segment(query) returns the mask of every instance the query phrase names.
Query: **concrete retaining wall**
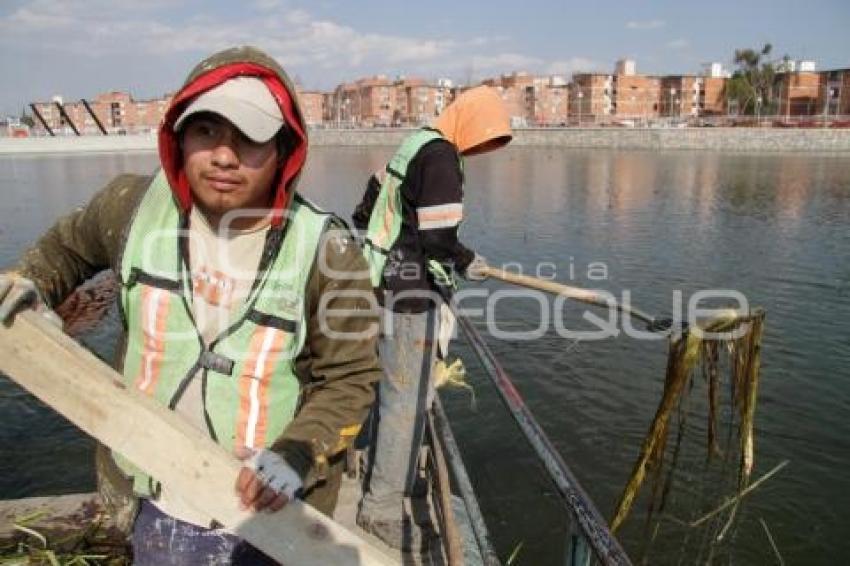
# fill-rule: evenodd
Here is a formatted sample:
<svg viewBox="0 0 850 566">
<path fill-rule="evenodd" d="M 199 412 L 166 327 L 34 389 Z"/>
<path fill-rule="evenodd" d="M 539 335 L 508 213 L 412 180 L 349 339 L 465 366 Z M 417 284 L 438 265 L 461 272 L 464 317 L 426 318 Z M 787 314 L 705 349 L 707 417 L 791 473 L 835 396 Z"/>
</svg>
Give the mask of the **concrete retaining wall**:
<svg viewBox="0 0 850 566">
<path fill-rule="evenodd" d="M 609 128 L 571 128 L 567 129 L 526 129 L 516 131 L 513 146 L 550 146 L 570 148 L 608 148 L 658 150 L 708 150 L 740 152 L 850 152 L 850 129 L 779 129 L 711 128 L 655 129 Z M 149 135 L 139 136 L 102 136 L 12 139 L 0 137 L 0 154 L 98 153 L 105 152 L 156 151 L 156 137 Z M 411 130 L 394 129 L 332 130 L 310 131 L 311 144 L 317 146 L 397 146 Z"/>
<path fill-rule="evenodd" d="M 801 151 L 822 152 L 833 151 L 850 152 L 850 129 L 774 129 L 718 128 L 647 129 L 639 128 L 575 128 L 549 129 L 525 129 L 516 131 L 513 146 L 550 146 L 572 148 L 610 148 L 656 150 L 708 150 L 746 152 Z M 396 145 L 408 134 L 407 130 L 318 130 L 311 133 L 311 143 L 315 145 L 346 145 L 351 146 Z"/>
<path fill-rule="evenodd" d="M 128 136 L 103 136 L 59 137 L 27 138 L 0 138 L 0 154 L 51 154 L 74 153 L 107 153 L 122 152 L 155 151 L 157 146 L 156 136 L 150 135 L 132 135 Z"/>
</svg>

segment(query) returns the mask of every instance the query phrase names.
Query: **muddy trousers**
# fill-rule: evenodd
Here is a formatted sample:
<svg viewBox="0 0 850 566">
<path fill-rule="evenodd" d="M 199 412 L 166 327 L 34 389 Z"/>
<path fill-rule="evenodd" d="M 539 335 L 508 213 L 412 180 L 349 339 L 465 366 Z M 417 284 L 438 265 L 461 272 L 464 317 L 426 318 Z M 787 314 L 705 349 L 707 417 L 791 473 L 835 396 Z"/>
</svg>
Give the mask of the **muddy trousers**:
<svg viewBox="0 0 850 566">
<path fill-rule="evenodd" d="M 254 566 L 273 566 L 277 563 L 243 540 L 220 529 L 208 529 L 178 520 L 164 513 L 144 498 L 140 503 L 139 513 L 134 524 L 131 539 L 134 566 Z"/>
<path fill-rule="evenodd" d="M 274 566 L 279 564 L 245 541 L 220 529 L 209 529 L 179 520 L 166 514 L 146 499 L 140 499 L 138 513 L 131 529 L 130 540 L 134 557 L 133 566 Z M 329 517 L 333 514 L 336 505 L 345 464 L 344 452 L 329 460 L 328 477 L 311 488 L 304 496 L 304 501 Z"/>
<path fill-rule="evenodd" d="M 426 411 L 430 408 L 435 395 L 432 371 L 436 360 L 438 324 L 438 310 L 431 309 L 424 313 L 406 314 L 383 310 L 383 332 L 379 342 L 379 352 L 384 374 L 379 384 L 377 409 L 378 425 L 367 491 L 361 503 L 360 515 L 373 521 L 398 521 L 402 519 L 403 497 L 409 494 L 414 482 L 419 451 L 424 437 Z"/>
</svg>

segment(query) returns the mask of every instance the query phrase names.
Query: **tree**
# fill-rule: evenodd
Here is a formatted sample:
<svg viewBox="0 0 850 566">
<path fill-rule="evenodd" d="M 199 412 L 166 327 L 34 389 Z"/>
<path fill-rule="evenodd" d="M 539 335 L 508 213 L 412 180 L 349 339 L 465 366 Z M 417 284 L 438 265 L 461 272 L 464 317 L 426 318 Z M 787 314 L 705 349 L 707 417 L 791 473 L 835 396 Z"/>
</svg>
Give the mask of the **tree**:
<svg viewBox="0 0 850 566">
<path fill-rule="evenodd" d="M 737 105 L 740 114 L 754 114 L 760 97 L 761 101 L 760 113 L 770 114 L 775 112 L 777 105 L 774 95 L 774 84 L 779 66 L 778 61 L 769 59 L 772 49 L 771 43 L 767 43 L 759 50 L 748 48 L 735 50 L 734 61 L 737 67 L 727 85 L 726 90 L 728 101 Z M 790 60 L 786 54 L 781 60 L 786 64 Z"/>
</svg>

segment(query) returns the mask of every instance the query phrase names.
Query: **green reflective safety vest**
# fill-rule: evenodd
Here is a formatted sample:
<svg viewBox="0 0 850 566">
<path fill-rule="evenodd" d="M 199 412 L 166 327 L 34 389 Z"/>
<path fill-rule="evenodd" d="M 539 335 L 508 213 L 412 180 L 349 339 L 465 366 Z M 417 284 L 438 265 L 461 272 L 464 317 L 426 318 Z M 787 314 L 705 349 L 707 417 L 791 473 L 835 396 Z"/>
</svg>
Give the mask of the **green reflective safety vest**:
<svg viewBox="0 0 850 566">
<path fill-rule="evenodd" d="M 407 174 L 409 164 L 424 145 L 437 139 L 445 139 L 439 131 L 424 128 L 406 137 L 386 167 L 386 173 L 373 209 L 370 216 L 363 250 L 369 266 L 371 282 L 374 288 L 380 286 L 385 266 L 391 250 L 400 235 L 403 218 L 401 187 Z M 438 261 L 429 260 L 427 267 L 439 282 L 449 285 L 454 285 L 453 278 Z M 462 169 L 463 163 L 461 158 L 459 162 Z"/>
<path fill-rule="evenodd" d="M 260 448 L 271 446 L 294 416 L 301 388 L 293 364 L 304 343 L 306 334 L 305 289 L 330 215 L 315 209 L 299 196 L 293 201 L 277 256 L 269 260 L 268 269 L 258 275 L 248 299 L 233 313 L 227 329 L 207 346 L 193 322 L 191 278 L 181 252 L 181 218 L 165 176 L 161 171 L 151 184 L 135 215 L 121 261 L 121 306 L 127 329 L 127 347 L 123 364 L 123 376 L 128 386 L 135 387 L 173 410 L 193 378 L 201 377 L 204 414 L 211 437 L 230 451 L 236 447 Z M 136 495 L 149 496 L 157 490 L 156 482 L 126 459 L 116 454 L 116 463 L 133 479 Z"/>
</svg>

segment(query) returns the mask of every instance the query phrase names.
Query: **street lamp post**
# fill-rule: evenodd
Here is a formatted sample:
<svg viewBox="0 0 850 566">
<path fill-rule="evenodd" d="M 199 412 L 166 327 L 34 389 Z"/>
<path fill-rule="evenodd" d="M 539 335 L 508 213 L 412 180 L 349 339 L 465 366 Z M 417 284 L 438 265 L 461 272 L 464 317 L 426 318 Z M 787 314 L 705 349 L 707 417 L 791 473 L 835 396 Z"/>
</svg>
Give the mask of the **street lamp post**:
<svg viewBox="0 0 850 566">
<path fill-rule="evenodd" d="M 581 127 L 582 123 L 582 101 L 584 94 L 580 89 L 577 95 L 578 99 L 579 113 L 578 126 Z"/>
<path fill-rule="evenodd" d="M 336 96 L 336 117 L 337 129 L 341 129 L 341 100 L 340 96 Z"/>
<path fill-rule="evenodd" d="M 760 128 L 760 110 L 763 100 L 762 96 L 760 94 L 756 99 L 756 110 L 757 122 L 756 126 Z"/>
<path fill-rule="evenodd" d="M 669 95 L 670 93 L 669 102 L 669 109 L 668 116 L 672 118 L 673 116 L 673 100 L 676 94 L 676 89 L 674 88 L 670 88 Z"/>
</svg>

